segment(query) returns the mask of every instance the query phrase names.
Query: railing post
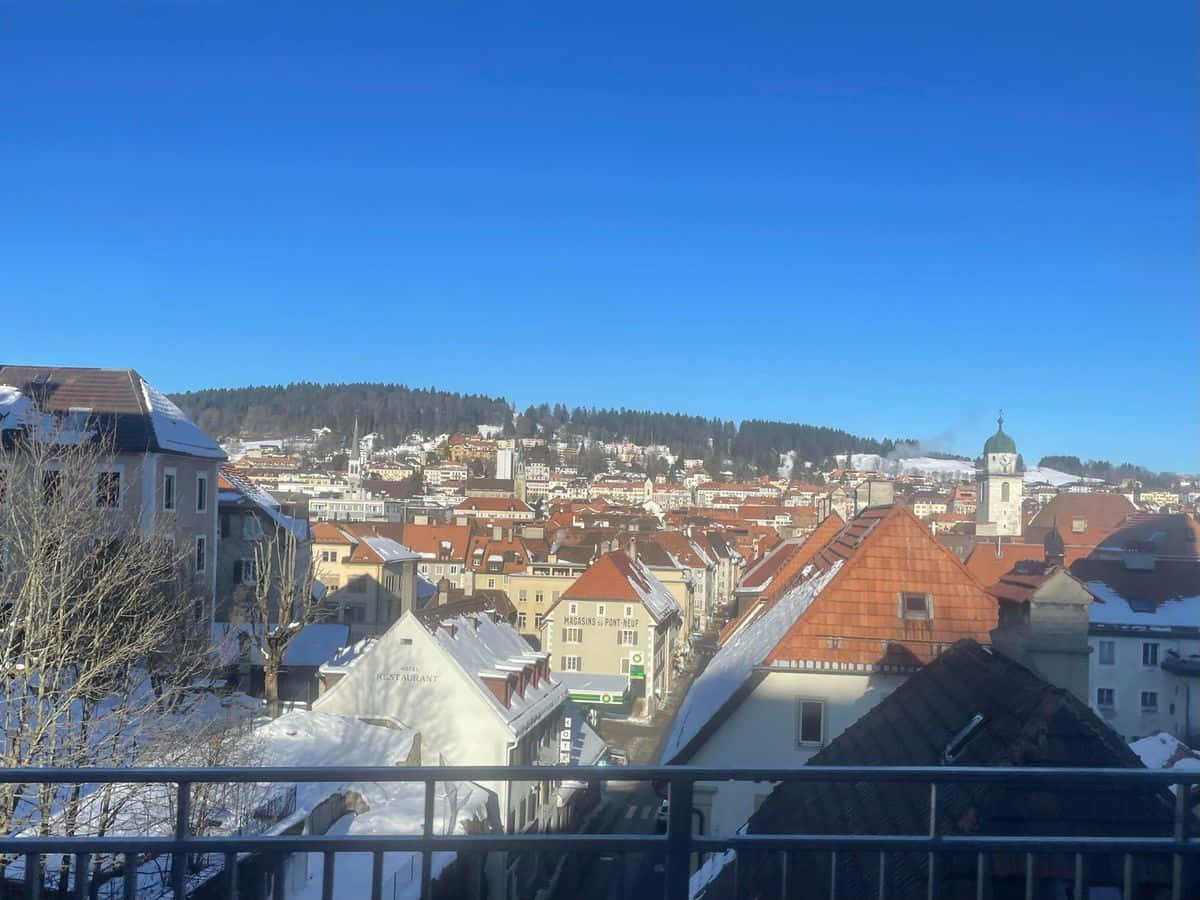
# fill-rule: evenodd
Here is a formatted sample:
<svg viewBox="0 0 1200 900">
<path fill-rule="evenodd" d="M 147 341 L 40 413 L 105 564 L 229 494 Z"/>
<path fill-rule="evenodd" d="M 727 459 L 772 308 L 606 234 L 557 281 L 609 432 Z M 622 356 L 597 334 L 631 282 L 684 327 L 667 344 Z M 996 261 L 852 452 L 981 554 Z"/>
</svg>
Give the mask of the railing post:
<svg viewBox="0 0 1200 900">
<path fill-rule="evenodd" d="M 936 838 L 938 833 L 937 823 L 938 809 L 938 782 L 930 782 L 929 816 L 929 838 Z M 927 892 L 928 900 L 936 900 L 938 893 L 937 880 L 938 876 L 937 869 L 937 854 L 932 850 L 928 853 L 927 862 L 928 875 Z"/>
<path fill-rule="evenodd" d="M 666 900 L 687 900 L 689 892 L 693 791 L 693 784 L 688 776 L 673 776 L 669 783 L 669 815 L 668 819 L 665 891 Z"/>
<path fill-rule="evenodd" d="M 1190 795 L 1190 785 L 1184 784 L 1176 784 L 1174 838 L 1179 847 L 1187 841 L 1188 835 L 1188 802 Z M 1172 885 L 1171 894 L 1172 900 L 1182 900 L 1183 894 L 1184 866 L 1184 858 L 1182 853 L 1175 852 L 1172 859 Z"/>
<path fill-rule="evenodd" d="M 432 852 L 428 843 L 433 834 L 435 789 L 436 783 L 427 779 L 424 783 L 424 816 L 423 833 L 426 843 L 422 850 L 421 868 L 421 900 L 430 900 L 432 893 Z"/>
<path fill-rule="evenodd" d="M 176 809 L 176 818 L 174 836 L 176 841 L 183 841 L 188 836 L 190 812 L 190 782 L 180 780 L 177 784 Z M 185 900 L 186 891 L 187 854 L 178 850 L 172 854 L 171 870 L 173 895 L 177 900 Z"/>
<path fill-rule="evenodd" d="M 87 900 L 89 893 L 89 872 L 91 856 L 87 853 L 77 853 L 75 856 L 76 875 L 75 880 L 75 895 L 78 900 Z"/>
<path fill-rule="evenodd" d="M 25 858 L 25 895 L 28 900 L 40 900 L 42 890 L 42 880 L 41 857 L 40 853 L 26 853 Z"/>
</svg>

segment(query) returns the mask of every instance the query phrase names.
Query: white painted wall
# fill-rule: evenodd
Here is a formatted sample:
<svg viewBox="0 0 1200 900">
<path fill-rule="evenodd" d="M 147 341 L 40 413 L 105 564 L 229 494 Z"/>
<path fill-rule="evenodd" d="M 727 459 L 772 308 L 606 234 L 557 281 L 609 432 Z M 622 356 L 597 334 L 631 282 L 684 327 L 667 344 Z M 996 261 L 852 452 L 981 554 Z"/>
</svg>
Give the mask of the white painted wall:
<svg viewBox="0 0 1200 900">
<path fill-rule="evenodd" d="M 1200 732 L 1200 679 L 1177 676 L 1160 668 L 1168 650 L 1174 649 L 1182 656 L 1200 653 L 1200 639 L 1185 639 L 1162 633 L 1139 634 L 1089 634 L 1090 656 L 1089 661 L 1090 707 L 1127 741 L 1164 731 L 1187 741 L 1189 726 L 1192 736 Z M 1158 666 L 1143 666 L 1143 643 L 1158 643 Z M 1157 712 L 1144 712 L 1141 705 L 1142 691 L 1155 691 L 1159 695 Z M 1114 643 L 1114 664 L 1100 665 L 1100 644 L 1103 640 Z M 1114 690 L 1114 705 L 1110 708 L 1098 706 L 1098 691 L 1101 687 Z"/>
<path fill-rule="evenodd" d="M 686 763 L 698 767 L 797 767 L 808 761 L 822 746 L 797 744 L 797 726 L 800 699 L 822 700 L 825 704 L 824 743 L 829 743 L 905 681 L 905 676 L 877 674 L 842 674 L 770 670 L 749 696 L 745 698 L 723 724 Z M 770 792 L 770 785 L 741 782 L 709 782 L 697 784 L 697 797 L 710 796 L 706 832 L 723 836 L 733 834 L 752 814 L 763 796 Z"/>
</svg>

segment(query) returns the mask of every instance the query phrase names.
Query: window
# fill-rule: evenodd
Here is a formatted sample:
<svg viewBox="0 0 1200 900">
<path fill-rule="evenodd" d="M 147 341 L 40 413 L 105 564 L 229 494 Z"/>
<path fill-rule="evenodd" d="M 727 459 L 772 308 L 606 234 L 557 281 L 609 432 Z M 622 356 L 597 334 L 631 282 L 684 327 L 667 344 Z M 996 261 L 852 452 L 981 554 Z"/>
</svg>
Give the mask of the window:
<svg viewBox="0 0 1200 900">
<path fill-rule="evenodd" d="M 265 536 L 259 518 L 255 515 L 251 513 L 247 513 L 242 518 L 243 538 L 254 541 L 263 540 Z"/>
<path fill-rule="evenodd" d="M 1141 705 L 1143 712 L 1157 712 L 1158 708 L 1158 697 L 1157 692 L 1151 691 L 1143 691 L 1141 694 Z"/>
<path fill-rule="evenodd" d="M 519 601 L 523 602 L 527 601 L 527 589 L 519 589 Z"/>
<path fill-rule="evenodd" d="M 234 562 L 234 582 L 245 585 L 251 585 L 255 583 L 256 571 L 256 563 L 254 559 L 240 559 Z"/>
<path fill-rule="evenodd" d="M 1004 482 L 1001 486 L 1001 502 L 1007 502 L 1010 500 L 1010 486 L 1008 482 Z"/>
<path fill-rule="evenodd" d="M 578 603 L 569 603 L 569 615 L 578 615 Z"/>
<path fill-rule="evenodd" d="M 524 630 L 527 626 L 527 614 L 524 612 L 518 612 L 517 619 L 517 626 L 519 630 Z"/>
<path fill-rule="evenodd" d="M 204 512 L 207 508 L 207 497 L 208 491 L 207 486 L 208 482 L 207 475 L 198 473 L 196 477 L 196 512 Z"/>
<path fill-rule="evenodd" d="M 838 637 L 827 637 L 826 640 L 827 648 L 832 649 L 840 649 L 842 645 L 842 640 Z"/>
<path fill-rule="evenodd" d="M 629 674 L 630 670 L 630 661 L 628 657 L 621 659 L 621 674 Z"/>
<path fill-rule="evenodd" d="M 1088 526 L 1088 520 L 1085 518 L 1072 518 L 1071 529 L 1073 533 L 1078 534 L 1085 532 Z"/>
<path fill-rule="evenodd" d="M 543 591 L 539 590 L 535 592 L 535 603 L 539 604 L 543 603 L 544 599 Z"/>
<path fill-rule="evenodd" d="M 638 642 L 638 634 L 636 630 L 620 630 L 618 633 L 618 646 L 637 646 Z"/>
<path fill-rule="evenodd" d="M 1146 642 L 1142 646 L 1142 650 L 1143 666 L 1153 667 L 1158 665 L 1158 643 Z"/>
<path fill-rule="evenodd" d="M 102 471 L 97 474 L 96 491 L 96 507 L 116 508 L 120 506 L 121 487 L 119 471 Z"/>
<path fill-rule="evenodd" d="M 581 658 L 578 656 L 561 656 L 561 671 L 581 671 Z"/>
<path fill-rule="evenodd" d="M 540 630 L 544 619 L 544 615 L 540 613 L 536 613 L 534 617 L 534 624 L 536 630 Z"/>
<path fill-rule="evenodd" d="M 900 599 L 900 614 L 903 619 L 932 619 L 930 595 L 923 593 L 902 593 Z"/>
<path fill-rule="evenodd" d="M 1098 664 L 1103 665 L 1110 666 L 1115 664 L 1115 642 L 1110 640 L 1100 640 L 1098 650 Z"/>
<path fill-rule="evenodd" d="M 231 525 L 231 519 L 230 515 L 226 513 L 219 514 L 219 536 L 223 539 L 230 537 Z"/>
<path fill-rule="evenodd" d="M 562 628 L 562 639 L 564 643 L 582 643 L 583 639 L 583 628 Z"/>
<path fill-rule="evenodd" d="M 823 701 L 802 699 L 798 701 L 797 722 L 797 745 L 820 745 L 823 740 Z"/>
<path fill-rule="evenodd" d="M 494 589 L 496 584 L 495 578 L 489 577 L 487 580 L 487 589 Z"/>
<path fill-rule="evenodd" d="M 603 604 L 597 604 L 596 609 L 596 613 L 597 617 L 604 617 L 606 613 L 606 606 Z"/>
<path fill-rule="evenodd" d="M 633 618 L 633 605 L 626 605 L 624 608 L 624 618 Z"/>
<path fill-rule="evenodd" d="M 172 468 L 164 469 L 163 486 L 163 509 L 167 511 L 174 511 L 176 508 L 176 470 Z"/>
<path fill-rule="evenodd" d="M 1112 709 L 1114 705 L 1114 689 L 1110 688 L 1097 688 L 1097 707 Z"/>
<path fill-rule="evenodd" d="M 195 572 L 198 574 L 205 572 L 207 563 L 206 556 L 206 537 L 197 535 L 195 543 Z"/>
</svg>

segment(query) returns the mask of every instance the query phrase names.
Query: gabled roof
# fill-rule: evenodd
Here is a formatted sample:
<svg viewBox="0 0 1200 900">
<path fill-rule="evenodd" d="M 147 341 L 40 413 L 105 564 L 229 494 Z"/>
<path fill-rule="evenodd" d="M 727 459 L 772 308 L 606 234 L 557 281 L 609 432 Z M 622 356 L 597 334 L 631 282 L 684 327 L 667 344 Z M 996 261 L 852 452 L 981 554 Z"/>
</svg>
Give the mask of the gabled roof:
<svg viewBox="0 0 1200 900">
<path fill-rule="evenodd" d="M 608 600 L 642 603 L 656 623 L 681 612 L 679 604 L 658 579 L 642 564 L 620 550 L 602 555 L 562 593 L 558 602 L 568 599 Z"/>
<path fill-rule="evenodd" d="M 829 515 L 810 535 L 803 539 L 791 539 L 778 545 L 765 555 L 746 572 L 735 589 L 739 592 L 760 592 L 772 585 L 785 583 L 802 570 L 816 553 L 845 526 L 845 521 L 835 512 Z"/>
<path fill-rule="evenodd" d="M 110 438 L 117 452 L 159 452 L 222 460 L 226 459 L 226 453 L 172 402 L 132 369 L 0 365 L 0 433 L 12 433 L 21 428 L 32 428 L 47 438 L 70 436 L 70 440 Z"/>
<path fill-rule="evenodd" d="M 1193 632 L 1200 631 L 1200 560 L 1154 559 L 1150 557 L 1106 558 L 1090 557 L 1078 560 L 1070 566 L 1070 573 L 1085 586 L 1099 602 L 1091 604 L 1089 616 L 1092 626 L 1135 627 L 1155 629 L 1185 628 Z"/>
<path fill-rule="evenodd" d="M 403 529 L 402 535 L 404 544 L 425 558 L 436 559 L 441 556 L 448 560 L 461 562 L 466 558 L 471 529 L 467 525 L 425 524 L 406 524 Z"/>
<path fill-rule="evenodd" d="M 517 498 L 471 497 L 462 501 L 453 508 L 457 511 L 479 511 L 493 513 L 531 513 L 532 509 L 523 501 Z"/>
<path fill-rule="evenodd" d="M 944 765 L 948 746 L 978 714 L 983 719 L 950 761 L 961 766 L 1040 766 L 1142 768 L 1139 760 L 1114 731 L 1068 691 L 1045 682 L 1028 669 L 970 640 L 963 640 L 905 682 L 810 760 L 809 765 L 844 766 Z M 1099 793 L 1086 784 L 1019 789 L 991 783 L 941 787 L 938 830 L 944 834 L 981 834 L 1145 836 L 1169 833 L 1173 799 L 1168 791 L 1148 786 L 1108 787 Z M 919 834 L 929 829 L 929 786 L 918 782 L 813 782 L 781 785 L 774 790 L 748 822 L 748 833 L 879 834 Z M 837 882 L 840 896 L 877 896 L 878 854 L 838 854 Z M 926 854 L 894 854 L 889 861 L 888 897 L 926 896 Z M 739 861 L 742 896 L 779 896 L 780 868 L 752 852 Z M 942 895 L 974 894 L 976 859 L 972 853 L 958 865 L 948 853 L 940 861 Z M 789 884 L 829 883 L 828 854 L 813 864 L 805 854 L 792 854 Z M 733 873 L 726 870 L 705 892 L 705 897 L 728 897 Z M 987 877 L 1009 875 L 1003 859 L 991 858 Z M 1038 862 L 1039 878 L 1055 875 L 1050 859 Z M 1115 871 L 1119 878 L 1120 858 L 1114 854 Z M 1099 873 L 1089 861 L 1089 877 Z M 1023 865 L 1010 873 L 1023 877 Z"/>
<path fill-rule="evenodd" d="M 1043 544 L 1028 542 L 1001 542 L 999 548 L 993 539 L 993 542 L 979 541 L 971 548 L 965 564 L 968 570 L 983 584 L 993 584 L 1020 562 L 1028 560 L 1043 560 L 1045 551 Z M 1067 545 L 1065 549 L 1065 562 L 1068 566 L 1076 560 L 1085 557 L 1091 552 L 1090 548 Z"/>
<path fill-rule="evenodd" d="M 1029 523 L 1026 539 L 1040 541 L 1046 529 L 1056 526 L 1068 545 L 1095 547 L 1111 534 L 1127 516 L 1136 512 L 1136 508 L 1125 495 L 1109 493 L 1064 493 L 1058 495 L 1039 511 Z M 1075 519 L 1085 519 L 1088 527 L 1082 532 L 1073 532 L 1072 523 Z"/>
</svg>

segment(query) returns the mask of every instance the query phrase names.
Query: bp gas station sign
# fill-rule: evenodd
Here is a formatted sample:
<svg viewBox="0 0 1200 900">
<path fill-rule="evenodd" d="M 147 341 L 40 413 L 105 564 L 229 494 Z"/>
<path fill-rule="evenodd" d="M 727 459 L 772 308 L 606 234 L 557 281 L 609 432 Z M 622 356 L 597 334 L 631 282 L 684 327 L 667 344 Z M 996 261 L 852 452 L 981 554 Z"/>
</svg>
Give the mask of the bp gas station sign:
<svg viewBox="0 0 1200 900">
<path fill-rule="evenodd" d="M 630 660 L 630 665 L 629 676 L 631 680 L 645 680 L 644 656 L 641 652 L 633 654 Z"/>
</svg>

